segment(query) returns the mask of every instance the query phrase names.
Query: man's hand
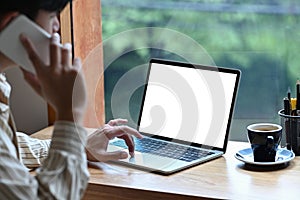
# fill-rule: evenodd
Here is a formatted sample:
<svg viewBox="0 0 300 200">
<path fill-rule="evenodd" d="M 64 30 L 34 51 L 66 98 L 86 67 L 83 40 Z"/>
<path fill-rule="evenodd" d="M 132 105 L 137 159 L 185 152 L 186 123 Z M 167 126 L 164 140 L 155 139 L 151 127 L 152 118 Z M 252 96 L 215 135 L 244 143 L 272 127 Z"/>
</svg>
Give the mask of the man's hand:
<svg viewBox="0 0 300 200">
<path fill-rule="evenodd" d="M 90 161 L 100 161 L 104 162 L 114 160 L 124 159 L 128 157 L 128 154 L 124 151 L 107 152 L 107 149 L 109 141 L 110 140 L 116 137 L 124 139 L 129 151 L 130 155 L 133 156 L 134 154 L 134 142 L 132 136 L 139 138 L 143 136 L 134 129 L 122 124 L 128 123 L 126 119 L 115 119 L 110 121 L 101 128 L 96 131 L 90 135 L 88 137 L 86 149 L 87 155 L 87 159 Z"/>
<path fill-rule="evenodd" d="M 50 65 L 46 64 L 45 61 L 41 60 L 37 54 L 35 48 L 30 40 L 26 36 L 22 35 L 21 40 L 36 71 L 36 75 L 23 70 L 24 78 L 38 94 L 44 98 L 57 112 L 57 120 L 66 120 L 81 123 L 82 121 L 87 99 L 85 83 L 81 69 L 81 63 L 79 59 L 75 59 L 72 63 L 71 47 L 69 43 L 61 47 L 60 42 L 60 38 L 58 34 L 54 34 L 51 39 L 50 50 Z"/>
</svg>

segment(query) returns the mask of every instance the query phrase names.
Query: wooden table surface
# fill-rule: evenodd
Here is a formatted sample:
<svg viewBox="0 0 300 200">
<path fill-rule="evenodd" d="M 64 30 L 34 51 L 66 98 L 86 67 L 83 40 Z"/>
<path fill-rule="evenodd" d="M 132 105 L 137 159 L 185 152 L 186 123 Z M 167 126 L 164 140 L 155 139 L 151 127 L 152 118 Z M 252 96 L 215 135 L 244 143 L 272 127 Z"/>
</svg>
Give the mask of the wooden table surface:
<svg viewBox="0 0 300 200">
<path fill-rule="evenodd" d="M 219 158 L 168 176 L 160 175 L 120 166 L 108 163 L 90 163 L 89 171 L 90 173 L 90 181 L 84 199 L 119 199 L 126 200 L 133 199 L 154 200 L 161 199 L 165 200 L 172 199 L 219 199 L 287 199 L 300 199 L 300 158 L 296 157 L 286 165 L 274 168 L 264 167 L 255 167 L 247 165 L 235 158 L 234 154 L 239 150 L 250 147 L 249 143 L 229 141 L 228 148 L 226 154 Z M 47 139 L 52 129 L 51 127 L 43 130 L 34 135 L 40 138 L 43 134 Z M 89 133 L 93 130 L 89 128 Z"/>
</svg>

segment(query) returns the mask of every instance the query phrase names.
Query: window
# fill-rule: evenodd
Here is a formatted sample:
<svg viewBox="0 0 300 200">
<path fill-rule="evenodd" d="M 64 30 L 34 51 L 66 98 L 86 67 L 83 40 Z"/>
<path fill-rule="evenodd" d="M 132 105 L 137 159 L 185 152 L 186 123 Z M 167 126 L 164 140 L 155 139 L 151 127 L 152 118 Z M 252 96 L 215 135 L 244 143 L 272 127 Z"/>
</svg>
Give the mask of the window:
<svg viewBox="0 0 300 200">
<path fill-rule="evenodd" d="M 230 135 L 231 140 L 246 140 L 246 126 L 253 122 L 271 122 L 280 123 L 277 113 L 282 107 L 282 100 L 286 95 L 288 86 L 294 94 L 296 81 L 300 74 L 300 58 L 298 54 L 300 50 L 300 2 L 296 0 L 289 0 L 285 1 L 275 0 L 185 0 L 181 1 L 169 0 L 136 0 L 116 1 L 102 0 L 102 23 L 104 48 L 105 86 L 106 119 L 121 117 L 129 119 L 130 125 L 135 126 L 139 111 L 148 61 L 151 57 L 155 57 L 179 60 L 187 60 L 191 62 L 203 64 L 211 64 L 231 68 L 237 68 L 243 71 Z"/>
</svg>

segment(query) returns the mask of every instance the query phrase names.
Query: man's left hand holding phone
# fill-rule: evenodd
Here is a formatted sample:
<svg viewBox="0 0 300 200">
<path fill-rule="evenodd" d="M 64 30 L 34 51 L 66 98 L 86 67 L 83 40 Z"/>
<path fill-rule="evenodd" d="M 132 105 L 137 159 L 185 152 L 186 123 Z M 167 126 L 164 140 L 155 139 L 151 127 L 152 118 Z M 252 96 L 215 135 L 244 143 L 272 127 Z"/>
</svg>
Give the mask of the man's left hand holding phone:
<svg viewBox="0 0 300 200">
<path fill-rule="evenodd" d="M 75 59 L 72 62 L 72 48 L 70 44 L 67 44 L 63 46 L 60 43 L 60 38 L 58 34 L 51 35 L 46 31 L 30 19 L 23 15 L 17 15 L 8 25 L 5 29 L 0 32 L 0 51 L 21 67 L 26 80 L 38 94 L 42 96 L 57 112 L 57 120 L 65 120 L 78 122 L 82 122 L 87 99 L 86 98 L 86 93 L 85 82 L 81 70 L 81 63 L 79 59 Z M 63 113 L 68 110 L 76 113 Z M 73 94 L 66 94 L 66 91 L 73 92 Z M 58 96 L 63 96 L 69 98 L 63 98 Z M 76 89 L 75 93 L 72 89 Z M 75 94 L 79 98 L 74 97 Z"/>
</svg>

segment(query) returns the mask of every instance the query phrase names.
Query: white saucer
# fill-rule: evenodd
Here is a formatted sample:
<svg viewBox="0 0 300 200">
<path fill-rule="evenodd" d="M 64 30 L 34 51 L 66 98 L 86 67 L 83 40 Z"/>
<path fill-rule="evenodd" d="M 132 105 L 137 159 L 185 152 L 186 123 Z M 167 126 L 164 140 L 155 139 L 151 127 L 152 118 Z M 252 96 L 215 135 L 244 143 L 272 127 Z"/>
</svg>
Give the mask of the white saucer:
<svg viewBox="0 0 300 200">
<path fill-rule="evenodd" d="M 291 151 L 286 149 L 279 149 L 277 150 L 275 162 L 254 162 L 253 153 L 251 148 L 247 148 L 237 152 L 234 156 L 235 156 L 235 158 L 245 163 L 255 165 L 265 165 L 263 166 L 276 165 L 286 163 L 290 161 L 295 158 L 295 154 Z"/>
</svg>

